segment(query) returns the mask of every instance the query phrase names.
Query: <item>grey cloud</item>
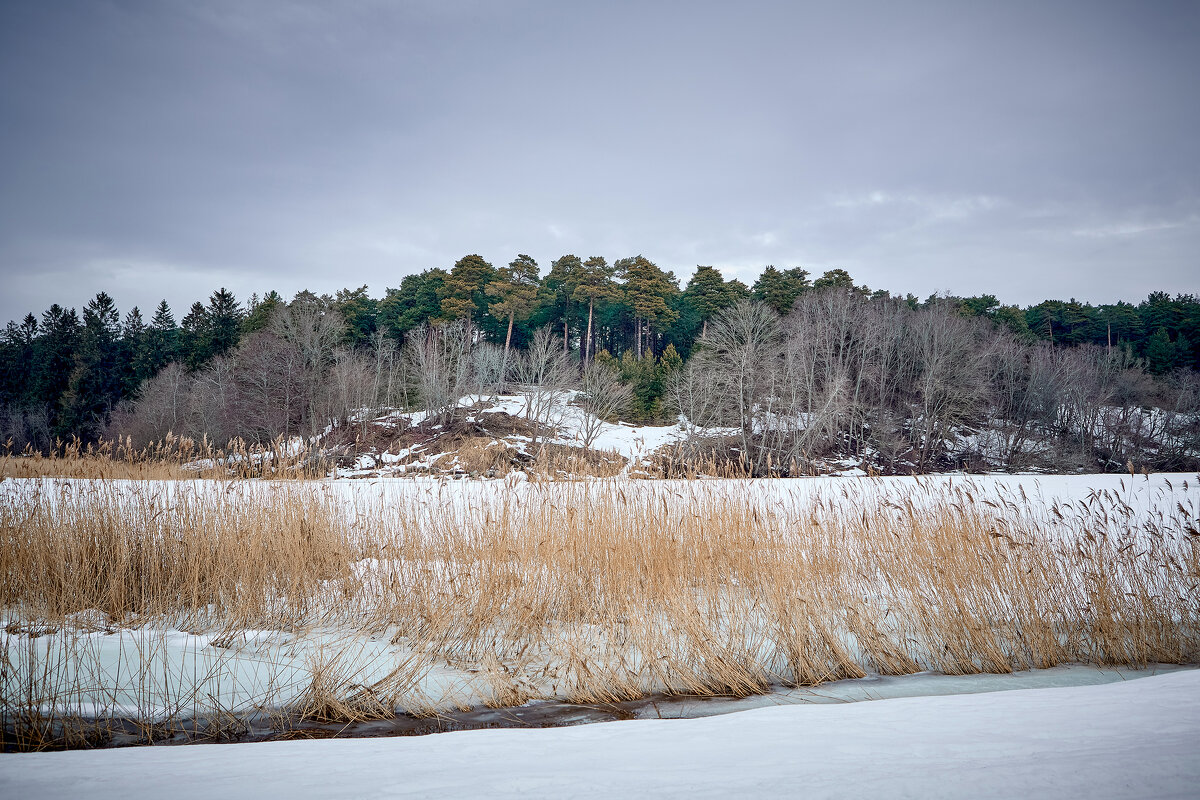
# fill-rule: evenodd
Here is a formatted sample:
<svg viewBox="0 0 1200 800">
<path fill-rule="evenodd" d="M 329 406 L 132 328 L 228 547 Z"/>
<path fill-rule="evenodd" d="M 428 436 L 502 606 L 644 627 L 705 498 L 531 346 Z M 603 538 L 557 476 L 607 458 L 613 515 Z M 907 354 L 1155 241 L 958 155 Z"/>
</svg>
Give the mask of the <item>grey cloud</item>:
<svg viewBox="0 0 1200 800">
<path fill-rule="evenodd" d="M 13 318 L 56 302 L 80 305 L 101 288 L 143 309 L 165 296 L 177 309 L 223 284 L 240 294 L 369 284 L 376 295 L 408 274 L 476 251 L 499 263 L 527 251 L 544 263 L 564 253 L 645 254 L 685 278 L 699 262 L 751 281 L 765 263 L 848 269 L 861 281 L 898 291 L 994 292 L 1010 303 L 1073 295 L 1092 300 L 1136 299 L 1152 289 L 1199 291 L 1195 255 L 1200 244 L 1200 111 L 1192 95 L 1200 61 L 1200 9 L 1189 3 L 923 4 L 421 3 L 108 3 L 4 4 L 0 24 L 0 317 Z"/>
</svg>

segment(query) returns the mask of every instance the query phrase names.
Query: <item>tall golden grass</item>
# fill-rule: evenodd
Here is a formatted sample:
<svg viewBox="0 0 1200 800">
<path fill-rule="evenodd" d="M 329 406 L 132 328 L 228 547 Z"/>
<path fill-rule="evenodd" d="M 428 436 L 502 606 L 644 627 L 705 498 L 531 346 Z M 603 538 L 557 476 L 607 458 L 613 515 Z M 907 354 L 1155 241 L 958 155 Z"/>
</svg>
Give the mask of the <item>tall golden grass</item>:
<svg viewBox="0 0 1200 800">
<path fill-rule="evenodd" d="M 894 675 L 930 669 L 952 674 L 1002 672 L 1074 662 L 1101 664 L 1191 663 L 1200 659 L 1200 539 L 1194 503 L 1151 514 L 1138 512 L 1128 492 L 1098 491 L 1075 505 L 1048 506 L 970 484 L 921 481 L 886 490 L 874 482 L 848 482 L 801 500 L 778 497 L 754 482 L 591 482 L 422 484 L 419 492 L 339 495 L 327 485 L 253 482 L 127 483 L 100 481 L 27 481 L 0 506 L 0 601 L 7 616 L 26 627 L 67 625 L 71 614 L 96 609 L 121 626 L 170 625 L 227 632 L 250 628 L 298 631 L 320 626 L 389 637 L 406 652 L 382 683 L 357 679 L 336 653 L 324 653 L 304 702 L 310 717 L 351 719 L 391 714 L 433 664 L 441 664 L 474 676 L 471 694 L 499 707 L 543 696 L 592 703 L 633 699 L 653 692 L 749 695 L 779 684 L 811 684 L 873 672 Z M 18 693 L 16 678 L 4 681 L 4 708 L 53 707 L 54 682 Z M 20 636 L 6 640 L 5 675 L 22 673 Z M 409 710 L 436 711 L 436 697 Z"/>
<path fill-rule="evenodd" d="M 62 477 L 96 479 L 161 480 L 259 478 L 309 480 L 326 476 L 332 466 L 326 454 L 320 450 L 279 438 L 267 444 L 248 443 L 241 439 L 233 439 L 224 447 L 218 447 L 206 438 L 200 440 L 168 434 L 163 439 L 139 448 L 129 439 L 107 439 L 85 445 L 77 437 L 67 441 L 58 440 L 47 454 L 29 448 L 15 453 L 10 439 L 0 457 L 0 478 Z"/>
</svg>

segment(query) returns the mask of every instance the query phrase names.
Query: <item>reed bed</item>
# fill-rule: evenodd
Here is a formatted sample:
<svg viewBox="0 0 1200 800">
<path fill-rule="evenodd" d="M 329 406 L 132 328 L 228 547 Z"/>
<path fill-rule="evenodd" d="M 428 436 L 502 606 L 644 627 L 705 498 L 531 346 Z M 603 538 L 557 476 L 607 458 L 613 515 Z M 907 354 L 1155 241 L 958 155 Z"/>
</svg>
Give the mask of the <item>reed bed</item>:
<svg viewBox="0 0 1200 800">
<path fill-rule="evenodd" d="M 967 482 L 917 481 L 903 485 L 858 480 L 801 496 L 777 491 L 770 482 L 714 481 L 671 482 L 611 481 L 529 483 L 506 482 L 428 482 L 396 495 L 338 492 L 329 483 L 47 481 L 15 482 L 0 509 L 0 601 L 8 626 L 1 672 L 6 736 L 34 745 L 62 740 L 81 706 L 59 701 L 88 693 L 79 668 L 49 668 L 30 643 L 49 632 L 78 629 L 81 615 L 120 630 L 167 628 L 207 633 L 209 647 L 236 649 L 239 634 L 265 631 L 297 641 L 323 630 L 339 633 L 308 650 L 303 690 L 261 697 L 248 704 L 317 718 L 354 720 L 476 703 L 502 707 L 541 697 L 600 704 L 658 693 L 750 695 L 780 684 L 810 684 L 873 673 L 895 675 L 930 669 L 952 674 L 1013 671 L 1072 662 L 1120 666 L 1200 661 L 1200 545 L 1196 501 L 1185 484 L 1175 508 L 1158 501 L 1146 512 L 1131 478 L 1121 491 L 1097 491 L 1074 505 L 1052 505 Z M 176 697 L 199 696 L 211 675 L 198 668 L 196 681 L 172 690 Z M 380 644 L 369 669 L 351 649 L 369 640 Z M 238 711 L 209 702 L 208 719 Z M 430 682 L 432 675 L 458 675 L 458 684 Z"/>
<path fill-rule="evenodd" d="M 220 448 L 206 438 L 198 440 L 169 434 L 161 440 L 137 448 L 130 439 L 106 439 L 84 445 L 77 437 L 67 441 L 58 440 L 47 454 L 28 446 L 22 451 L 14 451 L 11 440 L 5 444 L 0 460 L 0 478 L 33 478 L 54 477 L 108 480 L 174 480 L 252 478 L 310 480 L 326 476 L 333 466 L 327 454 L 296 439 L 285 440 L 282 436 L 265 444 L 251 443 L 237 437 Z"/>
</svg>

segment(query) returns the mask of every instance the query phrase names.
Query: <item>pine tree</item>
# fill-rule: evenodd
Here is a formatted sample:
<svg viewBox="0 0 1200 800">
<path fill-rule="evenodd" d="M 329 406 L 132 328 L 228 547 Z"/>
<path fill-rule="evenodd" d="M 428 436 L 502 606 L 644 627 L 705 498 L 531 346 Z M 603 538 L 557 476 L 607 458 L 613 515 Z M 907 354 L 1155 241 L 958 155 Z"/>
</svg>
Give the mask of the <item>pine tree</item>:
<svg viewBox="0 0 1200 800">
<path fill-rule="evenodd" d="M 270 290 L 260 300 L 256 295 L 252 295 L 247 307 L 247 312 L 242 324 L 242 332 L 244 336 L 264 329 L 269 325 L 276 310 L 285 304 L 281 295 L 276 290 Z"/>
<path fill-rule="evenodd" d="M 13 322 L 9 322 L 0 342 L 0 405 L 25 406 L 33 404 L 33 379 L 35 360 L 34 346 L 38 331 L 37 318 L 29 312 L 19 326 Z"/>
<path fill-rule="evenodd" d="M 203 304 L 197 301 L 193 303 L 188 313 L 182 320 L 179 339 L 180 349 L 180 354 L 188 369 L 194 371 L 198 369 L 211 357 L 208 314 Z"/>
<path fill-rule="evenodd" d="M 588 363 L 591 353 L 591 345 L 595 304 L 597 300 L 608 300 L 619 296 L 619 290 L 613 281 L 613 271 L 602 256 L 592 256 L 582 264 L 572 298 L 576 302 L 586 302 L 588 306 L 587 328 L 584 337 L 584 345 L 583 364 Z"/>
<path fill-rule="evenodd" d="M 210 357 L 224 354 L 236 346 L 240 338 L 243 313 L 233 294 L 222 287 L 210 296 L 206 322 L 207 350 Z"/>
<path fill-rule="evenodd" d="M 495 277 L 495 270 L 492 265 L 475 253 L 459 259 L 451 270 L 439 292 L 441 315 L 444 320 L 451 321 L 462 319 L 477 323 L 487 314 L 487 287 Z"/>
<path fill-rule="evenodd" d="M 744 292 L 745 286 L 735 281 L 725 282 L 719 271 L 710 266 L 698 266 L 696 272 L 689 281 L 683 293 L 683 299 L 696 313 L 701 323 L 701 336 L 706 334 L 708 321 L 717 312 L 734 304 Z M 768 267 L 769 271 L 775 267 Z"/>
<path fill-rule="evenodd" d="M 31 398 L 33 402 L 46 408 L 50 419 L 51 432 L 55 435 L 64 435 L 70 431 L 64 428 L 61 414 L 62 400 L 68 389 L 75 360 L 75 352 L 80 334 L 80 324 L 75 309 L 65 309 L 54 303 L 43 315 L 38 336 L 34 345 L 35 365 L 33 373 L 34 390 Z"/>
<path fill-rule="evenodd" d="M 754 298 L 765 303 L 782 316 L 790 312 L 797 298 L 810 287 L 807 270 L 797 267 L 781 271 L 772 265 L 768 265 L 753 286 L 751 292 Z"/>
<path fill-rule="evenodd" d="M 399 288 L 388 288 L 383 299 L 378 302 L 378 324 L 396 340 L 400 340 L 405 333 L 431 321 L 440 314 L 440 293 L 449 274 L 444 269 L 431 269 L 416 275 L 408 275 L 403 278 Z"/>
<path fill-rule="evenodd" d="M 827 271 L 819 278 L 813 282 L 813 289 L 833 288 L 856 289 L 853 280 L 849 273 L 843 269 L 833 269 Z"/>
<path fill-rule="evenodd" d="M 79 434 L 86 442 L 98 438 L 108 420 L 109 410 L 121 398 L 123 371 L 119 356 L 120 317 L 112 297 L 101 291 L 84 309 L 82 329 L 68 388 L 62 399 L 64 429 Z"/>
<path fill-rule="evenodd" d="M 635 330 L 636 348 L 639 360 L 643 353 L 643 339 L 650 337 L 650 328 L 664 328 L 674 322 L 679 313 L 671 307 L 671 301 L 680 293 L 672 273 L 664 272 L 652 262 L 640 255 L 619 261 L 617 265 L 625 278 L 624 287 L 625 302 L 633 312 L 635 320 Z"/>
<path fill-rule="evenodd" d="M 337 291 L 333 308 L 340 313 L 345 324 L 345 336 L 347 344 L 353 347 L 365 346 L 377 329 L 378 303 L 368 295 L 368 287 L 364 285 L 354 290 L 344 289 Z"/>
<path fill-rule="evenodd" d="M 126 315 L 121 335 L 119 354 L 122 377 L 122 396 L 132 396 L 144 380 L 151 375 L 147 362 L 147 330 L 139 308 L 135 305 Z"/>
<path fill-rule="evenodd" d="M 488 293 L 492 300 L 488 307 L 489 314 L 497 320 L 507 320 L 504 349 L 504 363 L 507 364 L 511 344 L 514 322 L 527 318 L 534 308 L 538 285 L 539 264 L 528 254 L 519 254 L 512 262 L 496 271 L 496 279 L 488 284 Z"/>
<path fill-rule="evenodd" d="M 1176 347 L 1171 341 L 1166 328 L 1160 325 L 1146 343 L 1144 352 L 1149 370 L 1152 374 L 1161 375 L 1171 371 L 1175 364 L 1177 353 Z"/>
<path fill-rule="evenodd" d="M 566 254 L 552 262 L 550 270 L 542 282 L 539 292 L 539 302 L 548 321 L 553 321 L 556 325 L 561 323 L 564 352 L 569 352 L 570 344 L 570 324 L 577 316 L 578 301 L 574 299 L 575 290 L 579 285 L 583 271 L 583 261 L 575 254 Z"/>
<path fill-rule="evenodd" d="M 683 361 L 673 344 L 668 344 L 664 350 L 660 360 L 660 368 L 663 375 L 664 376 L 681 369 L 683 365 Z"/>
<path fill-rule="evenodd" d="M 161 369 L 179 357 L 179 330 L 173 315 L 165 299 L 158 306 L 146 332 L 144 364 L 148 377 L 154 375 Z"/>
</svg>

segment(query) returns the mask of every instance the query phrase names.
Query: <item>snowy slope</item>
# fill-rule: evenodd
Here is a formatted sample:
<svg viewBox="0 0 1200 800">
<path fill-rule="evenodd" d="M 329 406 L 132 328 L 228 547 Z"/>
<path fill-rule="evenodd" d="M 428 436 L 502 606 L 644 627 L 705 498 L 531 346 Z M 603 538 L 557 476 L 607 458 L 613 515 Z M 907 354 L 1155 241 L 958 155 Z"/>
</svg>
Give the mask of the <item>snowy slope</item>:
<svg viewBox="0 0 1200 800">
<path fill-rule="evenodd" d="M 620 722 L 559 729 L 474 731 L 413 738 L 307 741 L 9 755 L 0 757 L 0 797 L 13 798 L 263 797 L 316 798 L 413 797 L 972 797 L 1184 798 L 1200 796 L 1200 764 L 1196 744 L 1200 729 L 1200 671 L 1193 670 L 1123 683 L 943 697 L 920 697 L 841 705 L 785 706 L 699 719 Z"/>
</svg>

